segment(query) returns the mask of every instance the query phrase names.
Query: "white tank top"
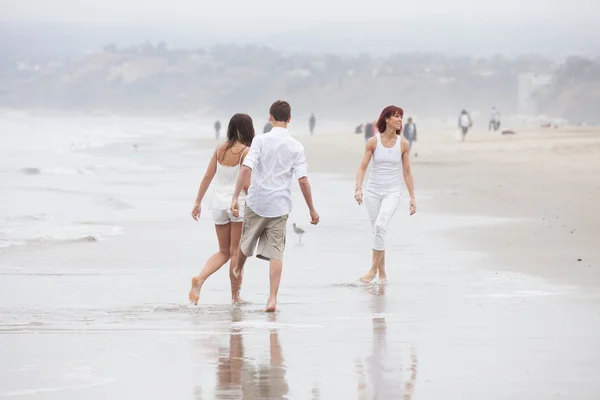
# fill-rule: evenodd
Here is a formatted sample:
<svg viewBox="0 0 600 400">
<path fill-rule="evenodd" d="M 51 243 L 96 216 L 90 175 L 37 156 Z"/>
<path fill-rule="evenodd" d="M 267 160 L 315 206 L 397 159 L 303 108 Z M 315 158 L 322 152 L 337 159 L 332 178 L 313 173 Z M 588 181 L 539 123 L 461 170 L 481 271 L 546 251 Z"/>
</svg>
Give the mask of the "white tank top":
<svg viewBox="0 0 600 400">
<path fill-rule="evenodd" d="M 246 151 L 245 149 L 240 156 L 240 159 L 237 165 L 231 166 L 222 165 L 218 160 L 219 155 L 217 150 L 217 167 L 215 175 L 212 182 L 213 190 L 213 194 L 210 209 L 215 210 L 228 210 L 230 207 L 235 188 L 241 167 L 242 156 Z M 246 194 L 243 189 L 239 197 L 239 201 L 242 206 L 246 198 Z"/>
<path fill-rule="evenodd" d="M 396 143 L 390 148 L 384 147 L 381 141 L 380 134 L 375 134 L 377 142 L 373 157 L 373 162 L 372 169 L 367 186 L 367 190 L 375 193 L 382 194 L 393 192 L 400 192 L 402 189 L 402 168 L 401 137 L 397 134 Z"/>
</svg>

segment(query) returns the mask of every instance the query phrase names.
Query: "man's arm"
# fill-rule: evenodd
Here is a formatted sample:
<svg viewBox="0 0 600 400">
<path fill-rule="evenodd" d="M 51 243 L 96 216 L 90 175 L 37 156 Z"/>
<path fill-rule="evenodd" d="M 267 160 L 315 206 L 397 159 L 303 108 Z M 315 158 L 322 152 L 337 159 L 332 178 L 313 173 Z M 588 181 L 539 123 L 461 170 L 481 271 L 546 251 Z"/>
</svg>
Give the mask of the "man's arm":
<svg viewBox="0 0 600 400">
<path fill-rule="evenodd" d="M 240 173 L 237 180 L 236 185 L 233 196 L 233 199 L 237 200 L 238 199 L 241 192 L 247 184 L 251 176 L 251 171 L 252 171 L 248 166 L 244 165 L 240 168 Z"/>
<path fill-rule="evenodd" d="M 243 190 L 247 195 L 249 188 L 251 182 L 250 181 L 251 177 L 249 176 L 243 185 Z M 248 147 L 247 149 L 245 149 L 242 155 L 242 158 L 241 162 L 243 165 L 243 162 L 248 153 L 249 149 Z"/>
<path fill-rule="evenodd" d="M 233 196 L 230 209 L 233 215 L 237 217 L 239 214 L 239 196 L 242 189 L 246 186 L 250 179 L 252 170 L 258 163 L 260 155 L 260 141 L 258 137 L 255 137 L 248 153 L 243 160 L 243 164 L 240 170 Z"/>
<path fill-rule="evenodd" d="M 302 146 L 300 151 L 293 166 L 293 172 L 298 179 L 298 182 L 306 203 L 309 209 L 310 214 L 311 218 L 311 223 L 316 225 L 319 221 L 319 216 L 315 208 L 313 203 L 312 192 L 310 184 L 307 177 L 307 164 L 306 159 L 304 153 L 304 149 Z"/>
</svg>

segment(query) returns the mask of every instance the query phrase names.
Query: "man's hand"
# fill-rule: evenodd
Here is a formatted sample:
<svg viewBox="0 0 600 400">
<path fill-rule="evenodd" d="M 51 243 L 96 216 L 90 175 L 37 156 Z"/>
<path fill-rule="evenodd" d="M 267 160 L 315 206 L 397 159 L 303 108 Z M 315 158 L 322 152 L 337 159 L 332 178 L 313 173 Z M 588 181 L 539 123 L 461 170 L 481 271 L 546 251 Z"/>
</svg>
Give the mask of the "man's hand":
<svg viewBox="0 0 600 400">
<path fill-rule="evenodd" d="M 314 209 L 310 211 L 311 223 L 313 225 L 317 225 L 319 222 L 320 218 L 316 210 L 314 210 Z"/>
<path fill-rule="evenodd" d="M 230 209 L 231 212 L 234 217 L 238 217 L 239 215 L 239 203 L 238 198 L 234 197 L 232 200 L 231 204 Z"/>
<path fill-rule="evenodd" d="M 199 218 L 201 213 L 201 205 L 199 204 L 194 204 L 191 214 L 193 219 L 197 221 L 198 221 Z"/>
<path fill-rule="evenodd" d="M 410 215 L 412 215 L 416 213 L 416 202 L 415 198 L 411 198 L 410 201 Z"/>
</svg>

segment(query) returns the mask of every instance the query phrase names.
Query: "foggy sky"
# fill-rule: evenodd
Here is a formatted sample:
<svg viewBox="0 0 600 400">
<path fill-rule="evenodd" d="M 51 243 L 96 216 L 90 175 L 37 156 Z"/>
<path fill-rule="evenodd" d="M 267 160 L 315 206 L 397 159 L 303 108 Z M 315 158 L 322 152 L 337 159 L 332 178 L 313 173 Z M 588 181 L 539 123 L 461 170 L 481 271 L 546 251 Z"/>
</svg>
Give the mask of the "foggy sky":
<svg viewBox="0 0 600 400">
<path fill-rule="evenodd" d="M 80 41 L 85 41 L 86 35 L 90 36 L 89 45 L 97 46 L 101 43 L 129 44 L 145 40 L 155 41 L 164 40 L 173 46 L 202 46 L 225 42 L 250 42 L 301 51 L 312 49 L 327 51 L 342 47 L 344 51 L 385 51 L 396 45 L 390 41 L 384 45 L 378 44 L 379 36 L 397 33 L 405 44 L 395 50 L 460 52 L 455 45 L 457 41 L 464 41 L 467 52 L 537 52 L 541 53 L 590 52 L 600 51 L 600 7 L 594 5 L 598 0 L 411 0 L 377 0 L 355 1 L 327 0 L 95 0 L 0 0 L 0 24 L 40 24 L 58 29 L 77 29 L 81 31 Z"/>
<path fill-rule="evenodd" d="M 572 23 L 598 21 L 599 13 L 596 0 L 494 0 L 423 0 L 413 1 L 391 0 L 350 1 L 332 0 L 229 0 L 223 1 L 187 0 L 0 0 L 1 19 L 6 21 L 51 22 L 71 23 L 75 22 L 153 24 L 159 23 L 174 24 L 194 24 L 200 22 L 219 24 L 236 21 L 251 26 L 256 21 L 272 21 L 275 25 L 305 28 L 316 22 L 339 21 L 378 21 L 401 22 L 407 18 L 433 22 L 447 20 L 485 19 L 492 24 L 506 23 L 512 20 L 525 21 L 550 20 L 554 22 L 563 22 L 567 19 Z M 276 17 L 286 21 L 277 24 Z"/>
</svg>

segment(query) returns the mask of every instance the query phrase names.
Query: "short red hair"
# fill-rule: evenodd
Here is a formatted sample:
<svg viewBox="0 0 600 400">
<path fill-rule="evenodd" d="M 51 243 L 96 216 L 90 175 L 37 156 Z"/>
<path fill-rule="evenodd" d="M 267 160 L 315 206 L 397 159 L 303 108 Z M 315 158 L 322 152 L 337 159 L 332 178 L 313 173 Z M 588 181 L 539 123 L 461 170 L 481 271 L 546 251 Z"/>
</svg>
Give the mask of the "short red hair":
<svg viewBox="0 0 600 400">
<path fill-rule="evenodd" d="M 397 115 L 403 118 L 404 112 L 402 108 L 392 105 L 390 105 L 383 109 L 377 122 L 376 125 L 379 132 L 382 133 L 385 131 L 387 123 L 386 124 L 386 119 Z M 400 136 L 401 130 L 396 130 L 396 134 Z"/>
</svg>

